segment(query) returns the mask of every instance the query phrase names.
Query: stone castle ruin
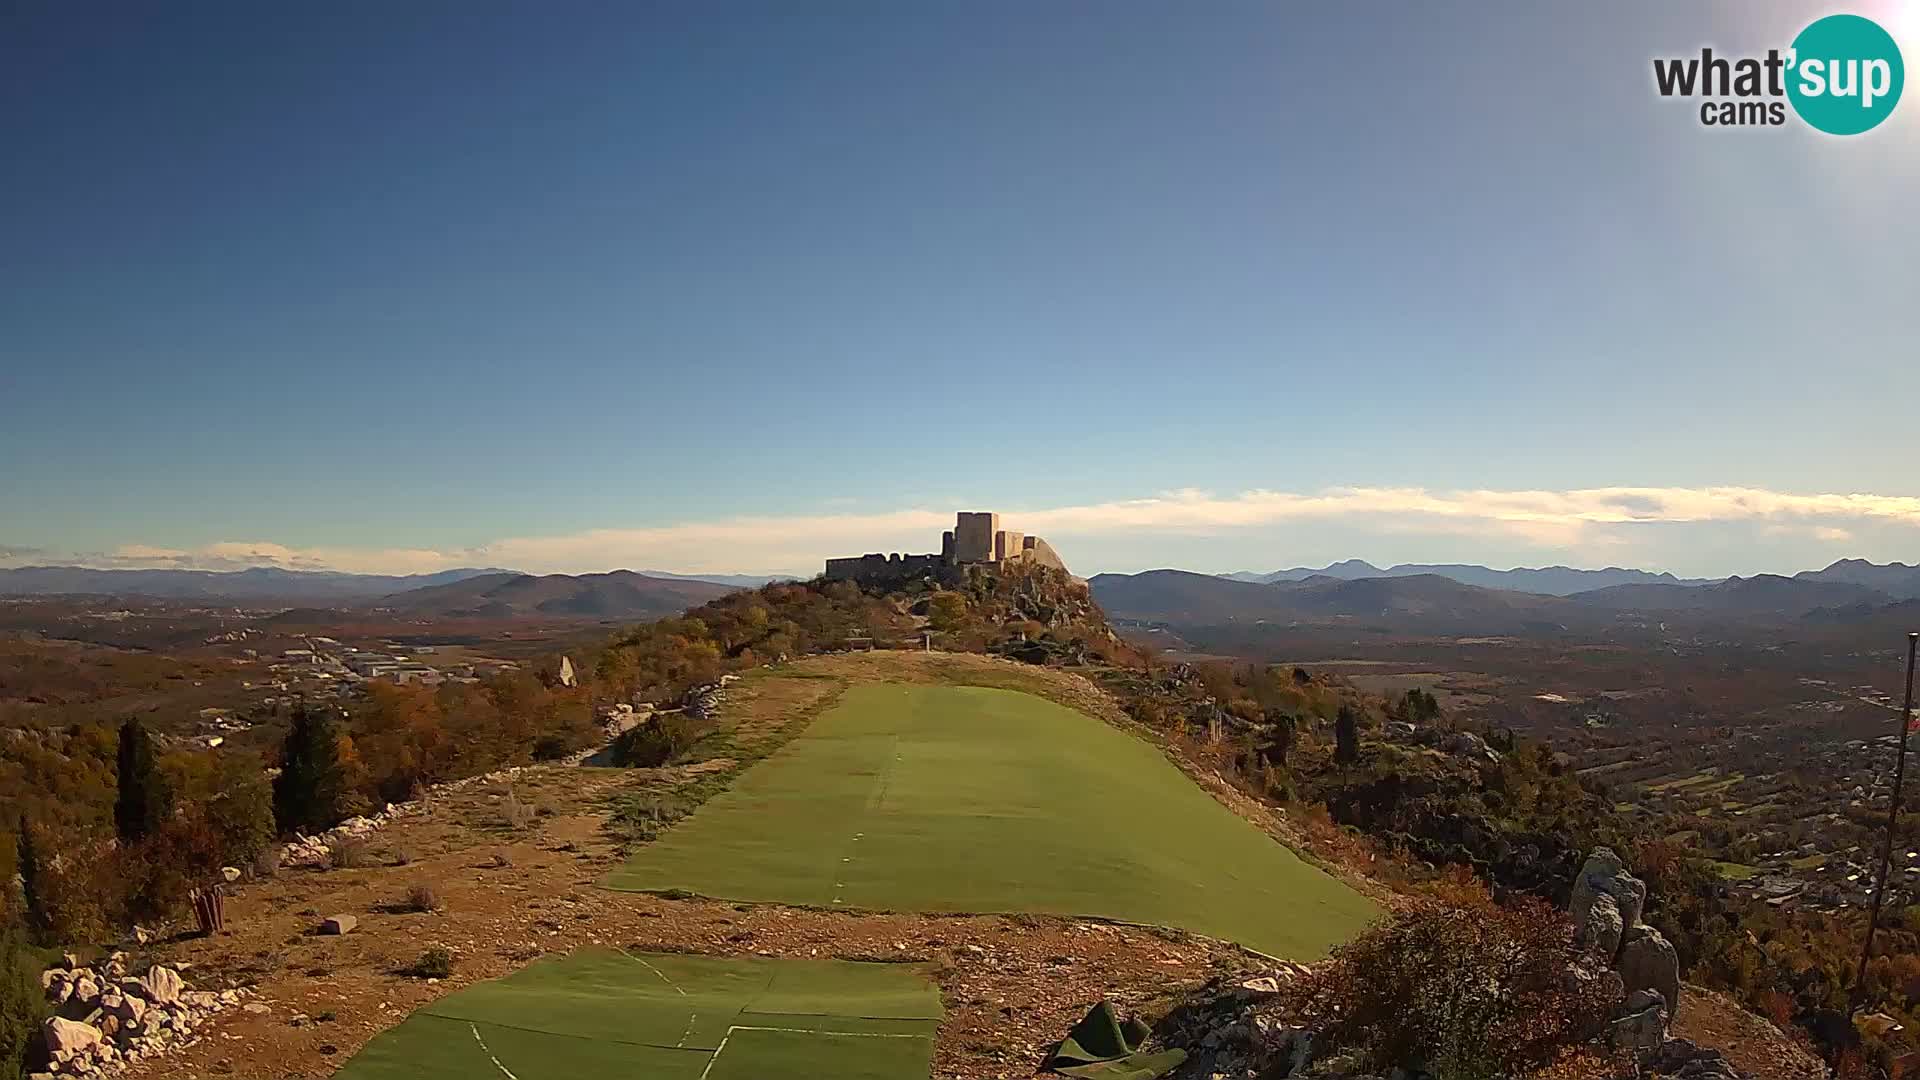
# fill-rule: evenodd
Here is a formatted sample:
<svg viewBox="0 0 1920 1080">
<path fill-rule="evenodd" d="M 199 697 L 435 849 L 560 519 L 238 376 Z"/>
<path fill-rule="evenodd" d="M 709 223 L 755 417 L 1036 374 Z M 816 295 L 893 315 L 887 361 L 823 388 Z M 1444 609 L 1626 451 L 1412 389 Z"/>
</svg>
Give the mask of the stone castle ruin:
<svg viewBox="0 0 1920 1080">
<path fill-rule="evenodd" d="M 880 583 L 942 573 L 969 565 L 1000 565 L 1018 561 L 1065 570 L 1057 552 L 1042 538 L 1000 528 L 999 514 L 989 512 L 959 512 L 954 529 L 944 532 L 940 554 L 873 554 L 826 560 L 825 575 L 829 580 L 850 580 Z"/>
</svg>

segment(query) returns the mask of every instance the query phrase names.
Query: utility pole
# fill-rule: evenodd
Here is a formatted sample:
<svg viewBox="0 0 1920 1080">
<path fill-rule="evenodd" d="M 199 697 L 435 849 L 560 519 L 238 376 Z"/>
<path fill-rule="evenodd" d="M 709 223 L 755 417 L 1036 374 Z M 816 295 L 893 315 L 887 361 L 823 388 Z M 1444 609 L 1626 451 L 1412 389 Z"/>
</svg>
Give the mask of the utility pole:
<svg viewBox="0 0 1920 1080">
<path fill-rule="evenodd" d="M 1873 893 L 1866 937 L 1850 998 L 1849 1022 L 1862 1005 L 1862 994 L 1878 920 L 1887 888 L 1897 823 L 1902 803 L 1905 759 L 1907 755 L 1908 731 L 1913 710 L 1916 646 L 1920 644 L 1920 631 L 1907 634 L 1908 650 L 1904 702 L 1897 719 L 1898 749 L 1886 831 L 1876 886 Z"/>
</svg>

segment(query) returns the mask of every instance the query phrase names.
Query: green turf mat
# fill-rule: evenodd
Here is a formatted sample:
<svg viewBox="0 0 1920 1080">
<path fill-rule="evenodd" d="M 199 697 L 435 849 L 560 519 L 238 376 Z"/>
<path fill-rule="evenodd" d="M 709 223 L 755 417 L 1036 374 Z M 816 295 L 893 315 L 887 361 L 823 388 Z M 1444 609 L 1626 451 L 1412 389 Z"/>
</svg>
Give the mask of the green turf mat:
<svg viewBox="0 0 1920 1080">
<path fill-rule="evenodd" d="M 1182 1064 L 1187 1056 L 1184 1050 L 1174 1049 L 1148 1055 L 1140 1051 L 1151 1031 L 1137 1018 L 1122 1023 L 1107 1002 L 1101 1001 L 1078 1023 L 1044 1063 L 1044 1069 L 1082 1080 L 1155 1080 Z"/>
<path fill-rule="evenodd" d="M 401 1025 L 377 1036 L 335 1076 L 348 1080 L 503 1080 L 502 1068 L 522 1080 L 558 1080 L 575 1077 L 592 1077 L 598 1080 L 697 1080 L 714 1055 L 712 1049 L 673 1049 L 580 1038 L 415 1013 Z M 913 1080 L 925 1080 L 922 1072 Z"/>
<path fill-rule="evenodd" d="M 584 950 L 568 956 L 545 959 L 505 979 L 477 984 L 433 1003 L 369 1043 L 337 1076 L 353 1080 L 464 1080 L 511 1075 L 520 1080 L 570 1080 L 577 1077 L 646 1080 L 692 1080 L 752 1076 L 760 1078 L 829 1076 L 883 1080 L 926 1080 L 933 1034 L 942 1015 L 938 994 L 920 965 Z"/>
<path fill-rule="evenodd" d="M 1028 694 L 977 687 L 858 685 L 802 734 L 607 877 L 609 887 L 634 890 L 682 889 L 721 898 L 855 909 L 1043 913 L 1088 916 L 1183 927 L 1288 958 L 1314 959 L 1355 934 L 1378 913 L 1371 903 L 1218 804 L 1149 745 L 1094 719 Z"/>
</svg>

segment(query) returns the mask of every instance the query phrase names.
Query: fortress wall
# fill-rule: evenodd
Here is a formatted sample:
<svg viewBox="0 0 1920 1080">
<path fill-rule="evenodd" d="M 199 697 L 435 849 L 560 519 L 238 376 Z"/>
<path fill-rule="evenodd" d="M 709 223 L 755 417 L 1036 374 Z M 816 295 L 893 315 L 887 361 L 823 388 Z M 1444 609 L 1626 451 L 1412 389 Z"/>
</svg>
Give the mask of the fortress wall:
<svg viewBox="0 0 1920 1080">
<path fill-rule="evenodd" d="M 829 559 L 826 563 L 825 576 L 831 580 L 852 580 L 876 583 L 902 582 L 932 574 L 942 574 L 949 562 L 942 554 L 874 554 L 856 557 Z"/>
<path fill-rule="evenodd" d="M 988 562 L 995 560 L 995 536 L 999 530 L 997 513 L 960 512 L 956 519 L 954 557 L 961 562 Z"/>
</svg>

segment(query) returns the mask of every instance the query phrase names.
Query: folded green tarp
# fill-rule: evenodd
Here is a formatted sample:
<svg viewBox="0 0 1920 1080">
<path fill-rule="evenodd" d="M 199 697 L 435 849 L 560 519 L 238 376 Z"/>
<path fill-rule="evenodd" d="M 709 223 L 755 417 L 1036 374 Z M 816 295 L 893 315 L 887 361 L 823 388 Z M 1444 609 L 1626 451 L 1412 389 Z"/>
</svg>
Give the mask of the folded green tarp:
<svg viewBox="0 0 1920 1080">
<path fill-rule="evenodd" d="M 1186 1060 L 1186 1051 L 1175 1049 L 1149 1055 L 1140 1051 L 1150 1033 L 1146 1025 L 1135 1018 L 1122 1023 L 1107 1002 L 1101 1001 L 1081 1020 L 1043 1064 L 1045 1069 L 1081 1080 L 1151 1080 L 1164 1076 Z"/>
</svg>

